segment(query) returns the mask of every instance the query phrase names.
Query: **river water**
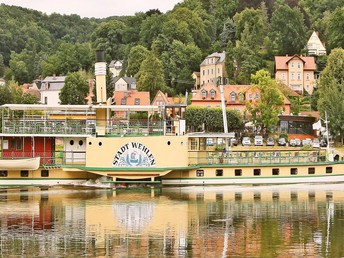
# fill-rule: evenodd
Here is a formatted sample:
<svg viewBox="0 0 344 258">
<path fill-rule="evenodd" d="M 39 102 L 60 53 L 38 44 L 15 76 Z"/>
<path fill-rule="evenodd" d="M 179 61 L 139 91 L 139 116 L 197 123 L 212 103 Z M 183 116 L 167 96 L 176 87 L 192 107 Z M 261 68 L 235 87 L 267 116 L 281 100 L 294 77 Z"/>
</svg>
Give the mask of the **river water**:
<svg viewBox="0 0 344 258">
<path fill-rule="evenodd" d="M 69 187 L 0 189 L 0 257 L 208 257 L 344 257 L 344 184 L 306 185 L 256 186 L 190 187 L 179 188 L 99 189 Z"/>
</svg>

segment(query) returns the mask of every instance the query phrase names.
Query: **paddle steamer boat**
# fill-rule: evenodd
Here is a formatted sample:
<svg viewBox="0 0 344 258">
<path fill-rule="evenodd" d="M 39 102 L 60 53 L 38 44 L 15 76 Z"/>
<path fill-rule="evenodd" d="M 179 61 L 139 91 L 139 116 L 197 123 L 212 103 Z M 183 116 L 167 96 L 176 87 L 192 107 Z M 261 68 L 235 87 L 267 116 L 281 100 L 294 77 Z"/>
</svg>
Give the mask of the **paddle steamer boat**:
<svg viewBox="0 0 344 258">
<path fill-rule="evenodd" d="M 326 150 L 289 150 L 284 147 L 259 151 L 239 150 L 227 148 L 232 135 L 228 133 L 211 133 L 188 132 L 185 121 L 186 105 L 144 106 L 112 105 L 110 100 L 106 100 L 105 70 L 106 64 L 102 53 L 98 53 L 95 67 L 97 96 L 97 105 L 60 105 L 56 106 L 8 104 L 1 106 L 2 121 L 0 137 L 1 141 L 0 178 L 0 186 L 19 185 L 47 185 L 84 184 L 88 182 L 98 182 L 102 185 L 115 186 L 125 183 L 140 184 L 182 185 L 231 184 L 270 184 L 316 182 L 344 182 L 344 161 L 328 161 Z M 145 119 L 130 119 L 132 113 L 146 113 Z"/>
</svg>

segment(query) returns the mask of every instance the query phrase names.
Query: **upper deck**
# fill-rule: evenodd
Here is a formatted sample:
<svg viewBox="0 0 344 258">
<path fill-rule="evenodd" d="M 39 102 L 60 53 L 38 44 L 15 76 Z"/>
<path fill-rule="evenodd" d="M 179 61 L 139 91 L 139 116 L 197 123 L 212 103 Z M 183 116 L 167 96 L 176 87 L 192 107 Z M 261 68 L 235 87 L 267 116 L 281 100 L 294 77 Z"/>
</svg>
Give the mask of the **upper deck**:
<svg viewBox="0 0 344 258">
<path fill-rule="evenodd" d="M 97 105 L 60 105 L 56 106 L 36 105 L 6 104 L 1 107 L 2 119 L 0 136 L 35 136 L 64 137 L 81 136 L 86 137 L 98 135 L 98 131 L 104 131 L 103 136 L 123 137 L 126 136 L 171 135 L 176 134 L 176 130 L 180 130 L 180 123 L 181 119 L 166 119 L 165 108 L 157 106 Z M 106 116 L 96 116 L 100 109 Z M 135 117 L 134 113 L 138 114 Z"/>
</svg>

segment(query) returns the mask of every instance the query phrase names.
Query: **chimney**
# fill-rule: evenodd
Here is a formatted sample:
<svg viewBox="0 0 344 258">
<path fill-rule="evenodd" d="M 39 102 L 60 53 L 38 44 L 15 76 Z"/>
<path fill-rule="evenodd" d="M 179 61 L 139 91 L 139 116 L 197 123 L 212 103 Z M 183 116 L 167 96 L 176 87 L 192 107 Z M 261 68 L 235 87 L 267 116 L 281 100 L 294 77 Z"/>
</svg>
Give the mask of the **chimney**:
<svg viewBox="0 0 344 258">
<path fill-rule="evenodd" d="M 102 50 L 97 50 L 96 53 L 95 73 L 96 79 L 96 99 L 97 103 L 106 103 L 106 71 L 105 52 Z"/>
</svg>

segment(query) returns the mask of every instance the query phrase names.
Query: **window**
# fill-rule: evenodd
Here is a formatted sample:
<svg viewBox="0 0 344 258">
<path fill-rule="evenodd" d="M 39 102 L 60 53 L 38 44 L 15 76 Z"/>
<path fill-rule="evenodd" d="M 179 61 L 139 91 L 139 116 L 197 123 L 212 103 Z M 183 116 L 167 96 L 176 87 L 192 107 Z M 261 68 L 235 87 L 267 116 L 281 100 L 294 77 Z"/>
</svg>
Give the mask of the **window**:
<svg viewBox="0 0 344 258">
<path fill-rule="evenodd" d="M 233 91 L 231 94 L 231 101 L 234 102 L 235 102 L 236 98 L 236 95 Z"/>
<path fill-rule="evenodd" d="M 7 177 L 8 175 L 8 171 L 6 170 L 0 170 L 0 177 Z"/>
<path fill-rule="evenodd" d="M 135 105 L 140 105 L 140 99 L 139 98 L 135 98 Z"/>
<path fill-rule="evenodd" d="M 242 169 L 235 169 L 235 170 L 234 173 L 235 171 L 235 176 L 242 176 Z"/>
<path fill-rule="evenodd" d="M 211 74 L 215 73 L 214 72 L 212 68 L 211 70 Z"/>
<path fill-rule="evenodd" d="M 255 98 L 256 99 L 258 100 L 259 99 L 259 95 L 260 94 L 256 93 Z"/>
<path fill-rule="evenodd" d="M 210 93 L 211 98 L 215 98 L 215 90 L 211 90 Z"/>
<path fill-rule="evenodd" d="M 221 169 L 216 169 L 215 173 L 217 177 L 218 176 L 223 176 L 223 170 Z"/>
<path fill-rule="evenodd" d="M 12 139 L 10 140 L 11 144 L 11 149 L 14 149 L 15 147 L 15 139 Z"/>
<path fill-rule="evenodd" d="M 20 174 L 22 178 L 23 177 L 28 177 L 29 173 L 29 171 L 27 170 L 21 170 Z"/>
<path fill-rule="evenodd" d="M 306 85 L 306 90 L 309 91 L 309 85 Z"/>
<path fill-rule="evenodd" d="M 297 79 L 300 80 L 301 80 L 301 73 L 298 73 L 297 75 Z"/>
<path fill-rule="evenodd" d="M 291 80 L 294 80 L 294 73 L 291 73 Z"/>
<path fill-rule="evenodd" d="M 282 73 L 281 75 L 281 79 L 284 80 L 285 80 L 285 73 Z"/>
<path fill-rule="evenodd" d="M 204 89 L 202 92 L 202 98 L 205 98 L 206 96 L 206 91 Z"/>
<path fill-rule="evenodd" d="M 202 70 L 202 74 L 205 75 L 205 70 Z"/>
<path fill-rule="evenodd" d="M 326 173 L 329 174 L 333 172 L 333 168 L 331 167 L 326 167 Z"/>
<path fill-rule="evenodd" d="M 308 170 L 308 174 L 315 174 L 315 168 L 313 167 L 309 167 Z"/>
<path fill-rule="evenodd" d="M 48 99 L 45 95 L 44 100 L 44 104 L 47 104 L 48 103 Z"/>
<path fill-rule="evenodd" d="M 301 63 L 299 62 L 297 64 L 299 69 L 300 67 L 301 69 Z"/>
<path fill-rule="evenodd" d="M 196 138 L 191 138 L 190 141 L 190 147 L 189 145 L 190 150 L 198 150 L 198 142 Z"/>
<path fill-rule="evenodd" d="M 49 177 L 49 170 L 41 170 L 41 177 Z"/>
<path fill-rule="evenodd" d="M 209 69 L 207 69 L 207 73 L 209 76 Z"/>
<path fill-rule="evenodd" d="M 296 168 L 291 168 L 290 170 L 290 174 L 293 175 L 297 175 L 298 173 L 298 169 Z"/>
<path fill-rule="evenodd" d="M 121 105 L 126 105 L 126 98 L 122 98 L 121 101 Z"/>
<path fill-rule="evenodd" d="M 308 73 L 306 73 L 306 80 L 310 80 L 310 74 Z"/>
<path fill-rule="evenodd" d="M 16 139 L 16 148 L 17 150 L 21 150 L 22 148 L 22 140 L 20 139 Z"/>
<path fill-rule="evenodd" d="M 255 177 L 256 176 L 260 176 L 261 174 L 261 169 L 254 169 L 253 173 Z"/>
<path fill-rule="evenodd" d="M 248 99 L 251 100 L 252 100 L 252 94 L 249 94 L 249 95 Z"/>
<path fill-rule="evenodd" d="M 218 72 L 219 75 L 220 73 L 220 69 L 219 67 L 217 72 Z"/>
<path fill-rule="evenodd" d="M 294 63 L 292 61 L 291 66 L 293 69 L 294 67 Z"/>
<path fill-rule="evenodd" d="M 279 175 L 279 168 L 273 168 L 272 171 L 272 175 Z"/>
<path fill-rule="evenodd" d="M 203 177 L 204 175 L 204 170 L 196 170 L 196 176 L 199 177 Z"/>
</svg>

